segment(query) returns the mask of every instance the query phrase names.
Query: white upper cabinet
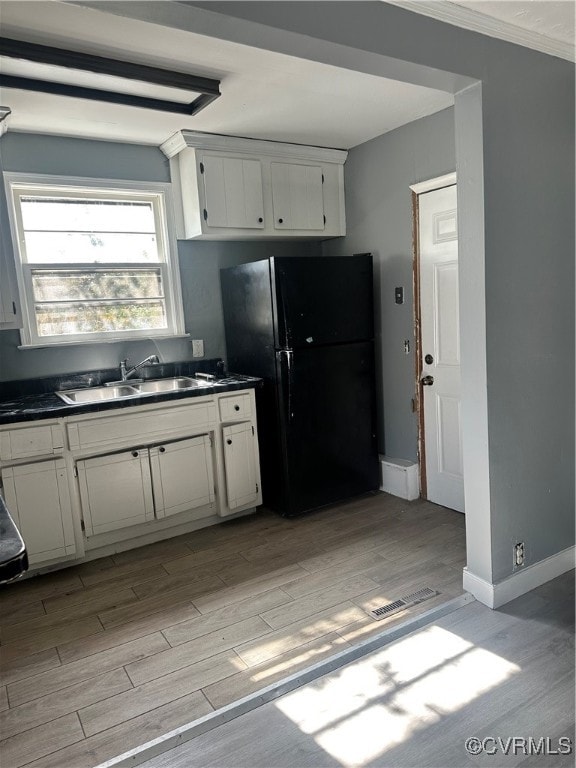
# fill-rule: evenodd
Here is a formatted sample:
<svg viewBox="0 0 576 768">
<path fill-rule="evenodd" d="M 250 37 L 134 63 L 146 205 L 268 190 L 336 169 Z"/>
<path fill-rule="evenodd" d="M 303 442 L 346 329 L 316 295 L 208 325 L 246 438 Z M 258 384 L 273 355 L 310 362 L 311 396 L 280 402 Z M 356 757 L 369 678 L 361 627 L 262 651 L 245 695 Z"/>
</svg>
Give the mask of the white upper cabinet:
<svg viewBox="0 0 576 768">
<path fill-rule="evenodd" d="M 204 155 L 200 168 L 204 186 L 205 204 L 202 214 L 207 226 L 221 228 L 264 229 L 264 211 L 261 161 L 210 155 Z"/>
<path fill-rule="evenodd" d="M 323 189 L 323 174 L 321 165 L 309 165 L 273 162 L 271 166 L 272 195 L 275 229 L 294 230 L 324 230 L 325 224 Z"/>
<path fill-rule="evenodd" d="M 346 151 L 182 131 L 173 136 L 160 147 L 170 159 L 172 180 L 180 194 L 178 237 L 186 239 L 196 238 L 212 240 L 271 239 L 323 239 L 345 235 L 343 166 L 347 156 Z"/>
</svg>

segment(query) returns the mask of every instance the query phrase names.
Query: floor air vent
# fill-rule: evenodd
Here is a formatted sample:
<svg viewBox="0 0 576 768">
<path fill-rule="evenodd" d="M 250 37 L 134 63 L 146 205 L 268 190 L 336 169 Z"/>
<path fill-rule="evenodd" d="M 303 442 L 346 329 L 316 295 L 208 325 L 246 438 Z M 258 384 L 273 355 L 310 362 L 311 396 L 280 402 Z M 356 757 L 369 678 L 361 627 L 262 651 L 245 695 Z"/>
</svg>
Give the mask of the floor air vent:
<svg viewBox="0 0 576 768">
<path fill-rule="evenodd" d="M 395 613 L 422 602 L 440 593 L 429 588 L 424 588 L 415 592 L 379 607 L 368 612 L 371 617 L 377 620 L 383 619 Z"/>
</svg>

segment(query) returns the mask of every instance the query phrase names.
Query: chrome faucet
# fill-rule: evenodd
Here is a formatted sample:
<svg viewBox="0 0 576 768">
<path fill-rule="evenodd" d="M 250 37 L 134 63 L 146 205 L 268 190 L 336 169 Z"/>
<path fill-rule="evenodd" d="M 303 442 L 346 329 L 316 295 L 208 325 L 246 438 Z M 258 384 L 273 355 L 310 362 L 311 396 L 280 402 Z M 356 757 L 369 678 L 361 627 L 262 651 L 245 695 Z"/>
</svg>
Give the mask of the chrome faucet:
<svg viewBox="0 0 576 768">
<path fill-rule="evenodd" d="M 128 359 L 121 360 L 120 367 L 121 380 L 125 381 L 140 368 L 145 365 L 154 364 L 159 364 L 159 359 L 157 355 L 151 355 L 140 362 L 131 368 L 127 368 Z"/>
</svg>

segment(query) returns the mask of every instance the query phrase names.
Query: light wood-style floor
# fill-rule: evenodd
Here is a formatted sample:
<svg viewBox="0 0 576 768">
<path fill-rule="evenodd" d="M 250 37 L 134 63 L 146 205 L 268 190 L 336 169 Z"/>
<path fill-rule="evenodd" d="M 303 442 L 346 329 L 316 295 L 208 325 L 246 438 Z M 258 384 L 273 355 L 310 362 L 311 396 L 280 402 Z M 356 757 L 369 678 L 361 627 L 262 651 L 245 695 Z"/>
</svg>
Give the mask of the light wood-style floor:
<svg viewBox="0 0 576 768">
<path fill-rule="evenodd" d="M 90 768 L 304 668 L 406 618 L 409 611 L 376 622 L 365 611 L 426 586 L 441 593 L 410 610 L 417 614 L 462 593 L 462 568 L 465 563 L 464 516 L 423 501 L 409 502 L 384 494 L 375 494 L 294 520 L 285 520 L 269 511 L 0 588 L 0 765 L 4 768 Z"/>
<path fill-rule="evenodd" d="M 575 740 L 574 717 L 574 571 L 546 584 L 493 612 L 478 602 L 470 603 L 405 637 L 281 697 L 141 764 L 142 768 L 360 768 L 460 768 L 518 766 L 525 768 L 566 768 L 574 766 Z"/>
</svg>

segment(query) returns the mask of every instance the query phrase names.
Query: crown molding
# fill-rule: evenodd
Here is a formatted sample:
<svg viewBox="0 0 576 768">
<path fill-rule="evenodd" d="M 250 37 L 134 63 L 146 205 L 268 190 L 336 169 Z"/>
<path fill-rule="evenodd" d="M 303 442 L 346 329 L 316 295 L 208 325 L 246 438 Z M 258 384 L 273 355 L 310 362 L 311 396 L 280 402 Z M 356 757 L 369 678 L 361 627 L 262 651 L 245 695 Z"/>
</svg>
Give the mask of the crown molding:
<svg viewBox="0 0 576 768">
<path fill-rule="evenodd" d="M 330 162 L 340 164 L 344 164 L 348 154 L 347 150 L 342 150 L 257 139 L 250 139 L 219 134 L 214 134 L 184 130 L 175 133 L 160 145 L 160 149 L 168 158 L 172 158 L 184 149 L 188 147 L 212 151 L 220 151 L 262 156 L 271 155 L 303 160 L 312 160 L 318 162 Z"/>
<path fill-rule="evenodd" d="M 446 0 L 382 0 L 389 4 L 430 17 L 453 25 L 516 44 L 573 62 L 576 60 L 576 47 L 568 43 L 553 39 L 547 36 L 531 30 L 524 29 L 505 21 L 494 18 Z"/>
</svg>

